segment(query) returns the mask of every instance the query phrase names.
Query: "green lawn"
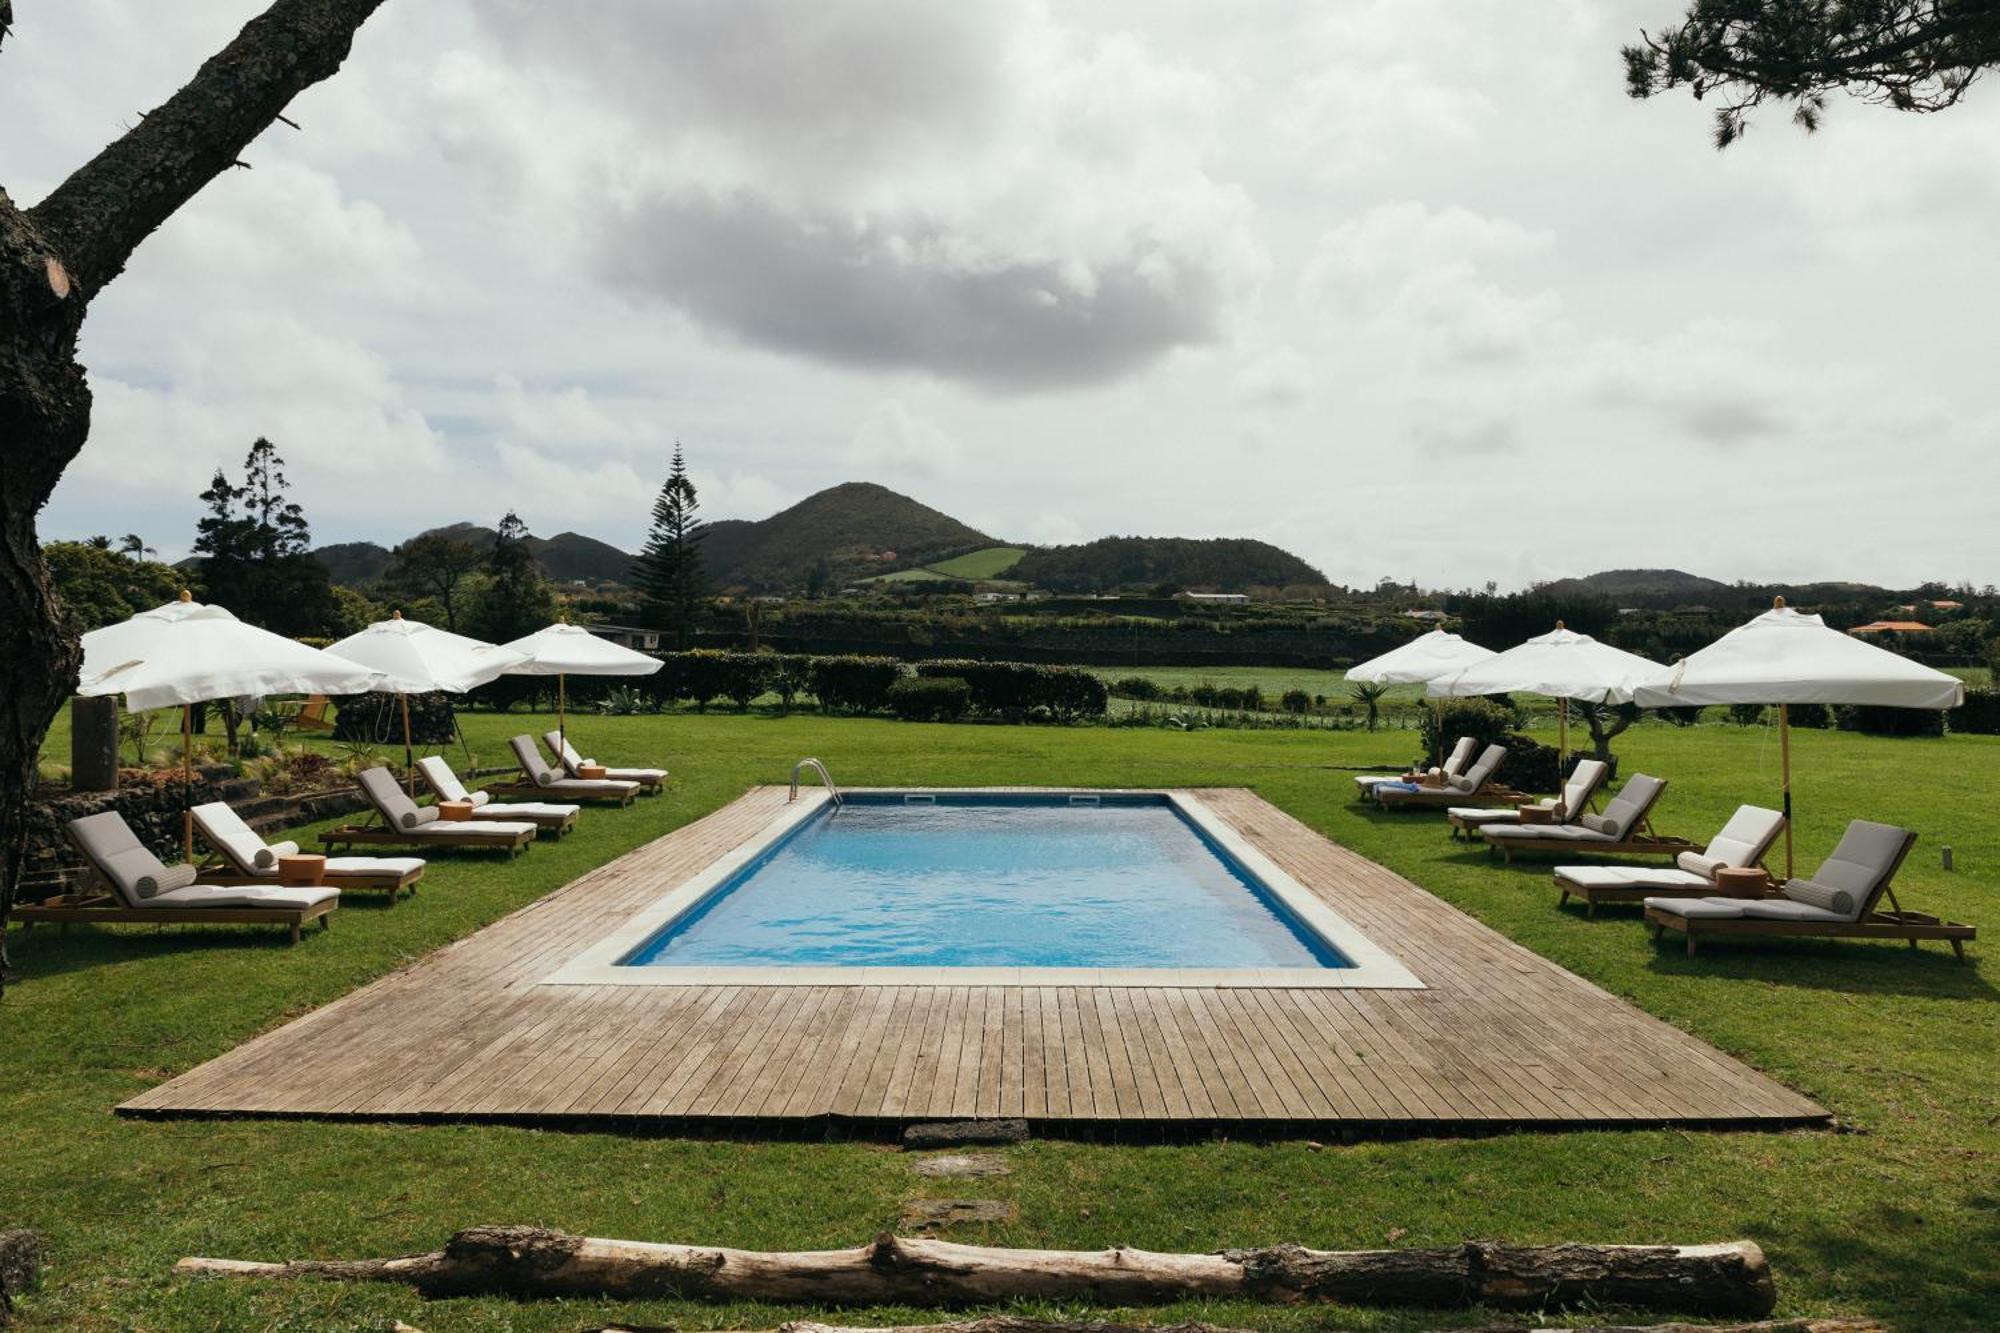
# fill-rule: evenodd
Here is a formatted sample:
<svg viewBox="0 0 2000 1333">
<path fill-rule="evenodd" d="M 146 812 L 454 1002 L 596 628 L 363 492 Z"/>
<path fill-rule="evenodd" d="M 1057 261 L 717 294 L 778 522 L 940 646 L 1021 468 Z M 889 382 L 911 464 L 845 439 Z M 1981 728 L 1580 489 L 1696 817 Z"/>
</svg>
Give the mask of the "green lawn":
<svg viewBox="0 0 2000 1333">
<path fill-rule="evenodd" d="M 1025 548 L 999 546 L 972 552 L 933 564 L 927 567 L 936 573 L 958 578 L 976 580 L 997 578 L 1018 563 L 1026 553 Z"/>
<path fill-rule="evenodd" d="M 357 900 L 332 931 L 288 950 L 276 933 L 194 928 L 44 931 L 12 940 L 21 980 L 0 1004 L 0 1224 L 38 1228 L 53 1248 L 48 1284 L 23 1305 L 27 1328 L 380 1328 L 396 1317 L 426 1329 L 572 1330 L 616 1319 L 693 1328 L 764 1328 L 808 1310 L 472 1299 L 430 1304 L 400 1288 L 176 1280 L 168 1269 L 184 1253 L 261 1258 L 382 1254 L 427 1249 L 471 1222 L 534 1222 L 597 1235 L 787 1248 L 856 1244 L 893 1223 L 904 1200 L 926 1194 L 1015 1200 L 1018 1223 L 953 1229 L 954 1238 L 1023 1245 L 1197 1249 L 1297 1240 L 1315 1246 L 1440 1245 L 1471 1237 L 1688 1242 L 1749 1235 L 1769 1250 L 1785 1314 L 1872 1313 L 1910 1330 L 1991 1328 L 2000 1290 L 2000 1016 L 1982 941 L 1962 968 L 1945 951 L 1841 942 L 1712 947 L 1693 963 L 1616 911 L 1594 922 L 1555 909 L 1545 867 L 1506 867 L 1452 845 L 1430 817 L 1372 814 L 1349 801 L 1348 771 L 1409 760 L 1410 735 L 923 726 L 886 721 L 682 714 L 575 721 L 586 748 L 607 759 L 663 761 L 676 773 L 669 795 L 622 812 L 591 811 L 577 834 L 510 864 L 440 860 L 420 897 L 392 910 Z M 1330 836 L 1392 867 L 1565 967 L 1720 1046 L 1831 1107 L 1845 1133 L 1585 1132 L 1337 1145 L 1220 1141 L 1181 1146 L 1040 1141 L 1006 1150 L 1015 1174 L 975 1182 L 923 1181 L 892 1148 L 848 1141 L 743 1142 L 508 1129 L 268 1122 L 123 1122 L 109 1111 L 120 1100 L 473 930 L 599 863 L 787 772 L 799 755 L 820 754 L 843 783 L 1245 784 Z M 1800 858 L 1810 867 L 1854 813 L 1912 825 L 1923 835 L 1901 881 L 1906 904 L 1991 926 L 2000 874 L 1993 739 L 1896 740 L 1807 731 L 1795 735 Z M 1666 830 L 1705 837 L 1740 800 L 1775 801 L 1778 754 L 1772 731 L 1641 727 L 1620 741 L 1623 765 L 1673 779 L 1658 818 Z M 1287 1329 L 1475 1326 L 1491 1316 L 1191 1304 L 1141 1316 Z M 542 729 L 545 719 L 466 715 L 474 750 L 497 757 L 507 733 Z M 1948 843 L 1960 869 L 1938 866 Z"/>
</svg>

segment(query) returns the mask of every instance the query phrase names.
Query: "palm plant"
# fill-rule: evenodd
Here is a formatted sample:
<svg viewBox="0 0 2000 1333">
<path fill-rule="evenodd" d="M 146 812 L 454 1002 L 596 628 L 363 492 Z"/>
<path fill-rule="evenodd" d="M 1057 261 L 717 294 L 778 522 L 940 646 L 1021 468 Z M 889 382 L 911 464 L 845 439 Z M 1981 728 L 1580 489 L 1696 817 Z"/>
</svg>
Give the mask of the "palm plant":
<svg viewBox="0 0 2000 1333">
<path fill-rule="evenodd" d="M 1381 701 L 1388 693 L 1388 685 L 1376 683 L 1359 683 L 1352 686 L 1350 692 L 1351 697 L 1365 709 L 1366 729 L 1371 733 L 1376 730 L 1379 718 Z"/>
</svg>

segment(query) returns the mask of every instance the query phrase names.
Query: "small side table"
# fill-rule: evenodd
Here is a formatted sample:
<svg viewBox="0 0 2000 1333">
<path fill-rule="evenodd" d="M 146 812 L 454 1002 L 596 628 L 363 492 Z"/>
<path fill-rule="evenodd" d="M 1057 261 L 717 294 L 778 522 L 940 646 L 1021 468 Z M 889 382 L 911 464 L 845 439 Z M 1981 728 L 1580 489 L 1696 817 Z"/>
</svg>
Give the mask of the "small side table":
<svg viewBox="0 0 2000 1333">
<path fill-rule="evenodd" d="M 1549 826 L 1556 824 L 1556 811 L 1552 805 L 1540 803 L 1524 803 L 1517 806 L 1519 822 L 1524 825 Z"/>
<path fill-rule="evenodd" d="M 440 801 L 437 806 L 440 821 L 455 822 L 471 820 L 474 807 L 470 801 Z"/>
<path fill-rule="evenodd" d="M 584 764 L 578 766 L 576 770 L 578 778 L 585 780 L 604 780 L 608 774 L 606 766 L 598 764 Z"/>
<path fill-rule="evenodd" d="M 277 861 L 278 884 L 287 887 L 314 887 L 323 885 L 327 858 L 322 854 L 301 853 L 293 855 L 280 856 Z"/>
<path fill-rule="evenodd" d="M 1714 874 L 1715 888 L 1718 896 L 1745 898 L 1762 898 L 1768 896 L 1775 886 L 1774 878 L 1762 867 L 1723 867 L 1716 870 Z"/>
</svg>

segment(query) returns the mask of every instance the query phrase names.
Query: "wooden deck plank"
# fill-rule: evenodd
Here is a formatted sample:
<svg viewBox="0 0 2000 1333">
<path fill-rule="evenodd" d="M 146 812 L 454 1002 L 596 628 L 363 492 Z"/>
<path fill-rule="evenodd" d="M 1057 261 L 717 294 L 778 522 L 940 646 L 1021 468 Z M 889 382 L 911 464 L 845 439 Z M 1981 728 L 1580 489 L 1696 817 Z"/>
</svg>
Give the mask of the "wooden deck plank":
<svg viewBox="0 0 2000 1333">
<path fill-rule="evenodd" d="M 1425 990 L 997 985 L 631 986 L 548 984 L 546 978 L 672 888 L 765 829 L 785 810 L 783 789 L 763 788 L 589 873 L 489 927 L 131 1099 L 120 1109 L 135 1113 L 457 1117 L 542 1116 L 585 1123 L 608 1116 L 798 1121 L 827 1115 L 862 1121 L 1022 1114 L 1033 1120 L 1359 1123 L 1381 1125 L 1810 1122 L 1826 1116 L 1813 1102 L 1526 949 L 1242 789 L 1200 790 L 1195 796 L 1425 982 Z"/>
</svg>

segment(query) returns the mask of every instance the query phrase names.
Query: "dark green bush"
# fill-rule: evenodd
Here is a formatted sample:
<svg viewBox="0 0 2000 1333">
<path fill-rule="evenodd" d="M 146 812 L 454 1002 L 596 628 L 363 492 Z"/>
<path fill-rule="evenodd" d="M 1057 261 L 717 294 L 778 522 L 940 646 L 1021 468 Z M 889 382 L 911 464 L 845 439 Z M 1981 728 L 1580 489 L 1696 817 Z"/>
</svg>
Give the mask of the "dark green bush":
<svg viewBox="0 0 2000 1333">
<path fill-rule="evenodd" d="M 1150 678 L 1141 676 L 1131 676 L 1118 679 L 1110 687 L 1110 692 L 1119 697 L 1142 701 L 1152 701 L 1161 697 L 1162 691 L 1158 682 Z"/>
<path fill-rule="evenodd" d="M 1688 727 L 1696 725 L 1699 721 L 1703 710 L 1700 706 L 1669 706 L 1654 710 L 1661 719 L 1675 726 Z"/>
<path fill-rule="evenodd" d="M 1843 705 L 1836 710 L 1836 724 L 1839 730 L 1879 736 L 1943 736 L 1945 729 L 1945 718 L 1942 710 L 1850 705 Z"/>
<path fill-rule="evenodd" d="M 2000 734 L 2000 691 L 1992 688 L 1967 690 L 1964 704 L 1948 713 L 1948 724 L 1951 731 L 1958 734 Z"/>
<path fill-rule="evenodd" d="M 1284 692 L 1280 700 L 1280 707 L 1285 712 L 1293 714 L 1305 714 L 1311 710 L 1313 699 L 1304 689 L 1292 689 Z"/>
<path fill-rule="evenodd" d="M 1764 720 L 1766 706 L 1758 704 L 1735 704 L 1728 707 L 1728 716 L 1730 721 L 1742 727 L 1758 725 Z"/>
<path fill-rule="evenodd" d="M 966 679 L 948 675 L 921 675 L 898 678 L 887 689 L 888 704 L 898 717 L 911 721 L 950 722 L 962 718 L 971 706 L 973 691 Z"/>
<path fill-rule="evenodd" d="M 1787 718 L 1790 726 L 1811 729 L 1826 729 L 1832 724 L 1832 713 L 1827 705 L 1812 703 L 1790 704 L 1787 709 Z"/>
<path fill-rule="evenodd" d="M 895 658 L 866 656 L 830 656 L 812 659 L 809 674 L 812 692 L 826 711 L 873 712 L 888 708 L 890 687 L 905 675 L 904 664 Z"/>
<path fill-rule="evenodd" d="M 1440 747 L 1438 728 L 1439 710 L 1434 706 L 1423 709 L 1419 731 L 1424 747 L 1424 755 L 1448 754 L 1460 736 L 1471 734 L 1481 748 L 1491 743 L 1508 744 L 1510 735 L 1520 723 L 1513 707 L 1485 698 L 1464 698 L 1445 701 L 1442 711 L 1442 743 Z M 1426 764 L 1434 761 L 1427 757 L 1421 761 Z"/>
<path fill-rule="evenodd" d="M 1067 722 L 1103 716 L 1108 706 L 1109 690 L 1101 679 L 1083 668 L 1023 663 L 943 659 L 921 662 L 914 668 L 921 677 L 956 677 L 968 683 L 971 709 L 978 714 L 1019 721 L 1030 717 Z"/>
</svg>

